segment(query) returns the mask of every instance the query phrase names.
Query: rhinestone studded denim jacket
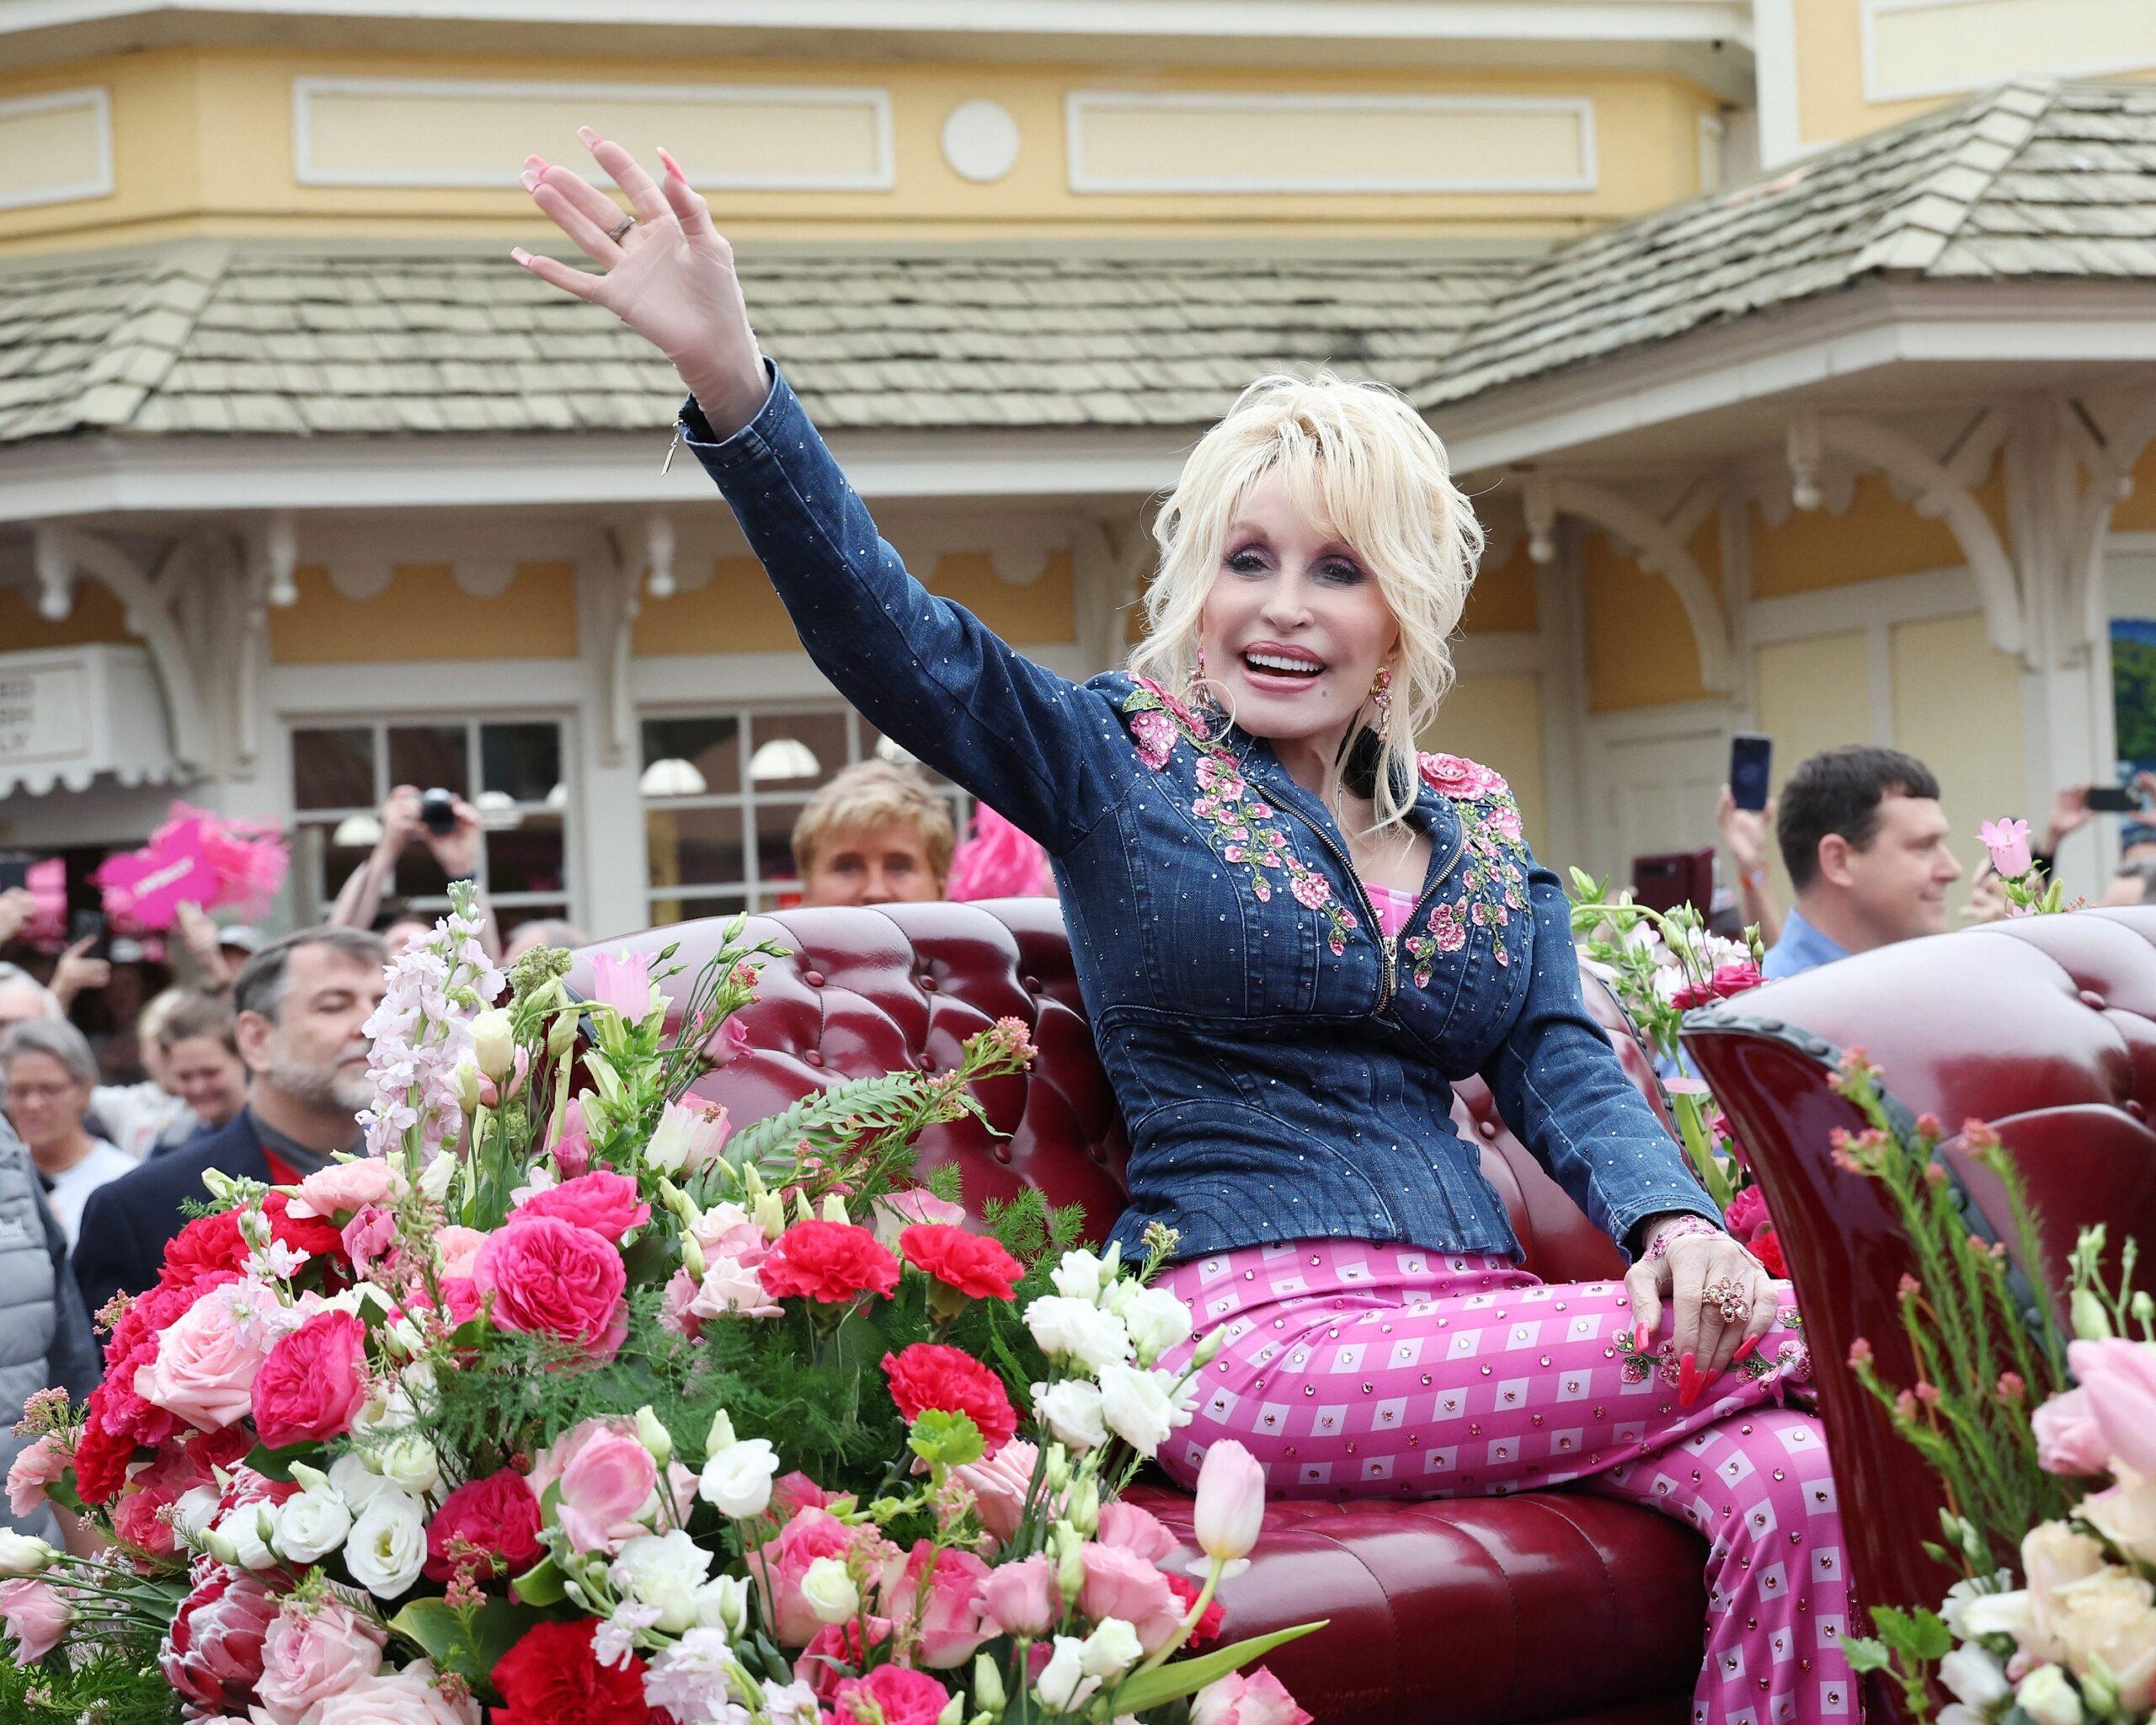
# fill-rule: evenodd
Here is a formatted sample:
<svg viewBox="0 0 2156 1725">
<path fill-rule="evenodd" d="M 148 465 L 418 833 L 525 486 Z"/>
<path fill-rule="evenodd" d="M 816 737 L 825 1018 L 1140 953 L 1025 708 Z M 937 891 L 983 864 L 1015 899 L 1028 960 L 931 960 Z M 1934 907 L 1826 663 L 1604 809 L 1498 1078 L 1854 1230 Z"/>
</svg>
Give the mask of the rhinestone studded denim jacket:
<svg viewBox="0 0 2156 1725">
<path fill-rule="evenodd" d="M 1678 1210 L 1720 1219 L 1582 1005 L 1566 901 L 1554 875 L 1529 857 L 1503 779 L 1456 756 L 1425 756 L 1412 819 L 1432 841 L 1431 864 L 1411 920 L 1396 940 L 1385 937 L 1331 815 L 1283 768 L 1268 745 L 1123 671 L 1074 684 L 1019 655 L 963 607 L 931 594 L 907 574 L 775 367 L 770 396 L 751 425 L 720 442 L 691 401 L 679 433 L 722 490 L 819 670 L 884 734 L 990 804 L 1045 846 L 1053 860 L 1081 990 L 1131 1140 L 1130 1201 L 1114 1232 L 1129 1254 L 1155 1220 L 1178 1231 L 1178 1258 L 1307 1237 L 1406 1242 L 1445 1252 L 1521 1255 L 1503 1205 L 1450 1118 L 1451 1081 L 1480 1072 L 1506 1122 L 1595 1223 L 1623 1246 L 1646 1216 Z"/>
</svg>

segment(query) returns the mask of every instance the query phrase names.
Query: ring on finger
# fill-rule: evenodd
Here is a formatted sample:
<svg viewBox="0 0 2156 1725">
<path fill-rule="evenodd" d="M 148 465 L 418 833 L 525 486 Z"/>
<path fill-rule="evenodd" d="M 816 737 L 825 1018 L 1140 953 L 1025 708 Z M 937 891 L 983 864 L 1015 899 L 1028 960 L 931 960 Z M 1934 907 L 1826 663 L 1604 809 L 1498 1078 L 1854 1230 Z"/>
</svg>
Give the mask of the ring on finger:
<svg viewBox="0 0 2156 1725">
<path fill-rule="evenodd" d="M 628 232 L 635 224 L 638 218 L 632 213 L 625 216 L 618 224 L 609 232 L 608 237 L 611 241 L 618 245 Z"/>
<path fill-rule="evenodd" d="M 1752 1294 L 1726 1278 L 1711 1284 L 1704 1291 L 1706 1300 L 1714 1306 L 1725 1322 L 1733 1324 L 1743 1322 L 1750 1315 L 1753 1302 Z"/>
</svg>

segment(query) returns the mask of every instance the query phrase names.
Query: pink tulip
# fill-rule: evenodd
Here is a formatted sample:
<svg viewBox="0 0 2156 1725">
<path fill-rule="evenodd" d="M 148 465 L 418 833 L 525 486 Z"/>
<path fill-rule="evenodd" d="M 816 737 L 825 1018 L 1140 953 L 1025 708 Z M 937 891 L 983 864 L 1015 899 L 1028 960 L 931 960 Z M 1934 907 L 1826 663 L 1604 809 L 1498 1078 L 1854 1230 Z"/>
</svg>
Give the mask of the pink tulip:
<svg viewBox="0 0 2156 1725">
<path fill-rule="evenodd" d="M 2156 1474 L 2156 1349 L 2138 1343 L 2116 1338 L 2095 1341 L 2077 1340 L 2069 1345 L 2069 1364 L 2110 1457 L 2143 1476 Z"/>
<path fill-rule="evenodd" d="M 30 1578 L 15 1578 L 0 1583 L 0 1620 L 4 1620 L 6 1633 L 15 1640 L 14 1659 L 19 1665 L 28 1665 L 45 1657 L 58 1642 L 76 1614 L 49 1582 Z"/>
<path fill-rule="evenodd" d="M 1243 1445 L 1230 1439 L 1216 1441 L 1208 1450 L 1199 1472 L 1193 1520 L 1196 1539 L 1209 1557 L 1225 1564 L 1244 1559 L 1257 1543 L 1262 1520 L 1266 1483 L 1262 1468 Z"/>
<path fill-rule="evenodd" d="M 1038 1555 L 995 1568 L 978 1583 L 975 1598 L 983 1616 L 1000 1626 L 1004 1633 L 1017 1637 L 1040 1638 L 1060 1616 L 1062 1603 L 1056 1584 L 1054 1565 L 1047 1556 Z"/>
<path fill-rule="evenodd" d="M 1204 1686 L 1193 1699 L 1190 1725 L 1311 1725 L 1312 1716 L 1300 1709 L 1283 1686 L 1262 1666 L 1248 1674 L 1231 1673 Z"/>
<path fill-rule="evenodd" d="M 593 960 L 593 1000 L 616 1011 L 631 1024 L 640 1023 L 651 1012 L 650 954 L 625 952 L 615 957 L 597 956 Z"/>
<path fill-rule="evenodd" d="M 1993 866 L 1999 875 L 2011 879 L 2027 873 L 2033 865 L 2029 824 L 2025 820 L 2007 819 L 1983 824 L 1978 836 L 1990 852 Z"/>
<path fill-rule="evenodd" d="M 2040 1466 L 2054 1474 L 2089 1477 L 2107 1471 L 2111 1450 L 2091 1411 L 2085 1390 L 2075 1389 L 2054 1396 L 2035 1410 L 2031 1421 L 2036 1440 Z"/>
</svg>

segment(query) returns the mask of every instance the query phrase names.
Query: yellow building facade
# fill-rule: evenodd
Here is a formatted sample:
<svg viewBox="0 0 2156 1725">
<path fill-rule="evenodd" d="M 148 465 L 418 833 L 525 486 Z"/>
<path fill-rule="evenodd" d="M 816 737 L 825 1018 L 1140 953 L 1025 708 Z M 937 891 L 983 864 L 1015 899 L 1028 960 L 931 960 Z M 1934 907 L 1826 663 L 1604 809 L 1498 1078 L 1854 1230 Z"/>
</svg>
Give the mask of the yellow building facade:
<svg viewBox="0 0 2156 1725">
<path fill-rule="evenodd" d="M 0 739 L 0 850 L 135 842 L 173 795 L 291 826 L 299 861 L 286 915 L 310 916 L 369 842 L 371 813 L 392 783 L 445 784 L 481 804 L 489 889 L 510 916 L 563 913 L 599 934 L 786 898 L 793 814 L 824 777 L 886 745 L 823 683 L 695 464 L 662 465 L 676 387 L 600 312 L 550 301 L 505 256 L 547 238 L 515 180 L 528 151 L 574 161 L 579 123 L 684 161 L 737 245 L 758 327 L 913 570 L 1054 670 L 1082 677 L 1120 659 L 1148 566 L 1145 517 L 1195 436 L 1261 371 L 1320 362 L 1406 389 L 1446 436 L 1492 531 L 1434 744 L 1492 762 L 1513 780 L 1540 851 L 1600 871 L 1708 839 L 1731 733 L 1768 730 L 1781 770 L 1830 743 L 1889 741 L 1931 761 L 1960 831 L 2110 771 L 2108 617 L 2155 615 L 2155 463 L 2143 399 L 2156 345 L 2130 292 L 2138 187 L 2118 188 L 2072 270 L 1998 248 L 2037 243 L 2006 217 L 2105 136 L 2156 123 L 2126 99 L 1996 83 L 2031 72 L 2137 79 L 2156 59 L 2137 7 L 2047 0 L 2048 67 L 2009 0 L 1792 0 L 1273 7 L 1188 0 L 1104 27 L 1100 8 L 1015 0 L 902 28 L 889 7 L 730 8 L 724 26 L 603 8 L 542 24 L 482 0 L 408 17 L 354 3 L 335 17 L 56 4 L 0 40 L 0 669 L 21 714 Z M 90 665 L 148 670 L 100 732 L 78 710 Z M 2101 834 L 2062 860 L 2084 888 L 2109 862 Z"/>
</svg>

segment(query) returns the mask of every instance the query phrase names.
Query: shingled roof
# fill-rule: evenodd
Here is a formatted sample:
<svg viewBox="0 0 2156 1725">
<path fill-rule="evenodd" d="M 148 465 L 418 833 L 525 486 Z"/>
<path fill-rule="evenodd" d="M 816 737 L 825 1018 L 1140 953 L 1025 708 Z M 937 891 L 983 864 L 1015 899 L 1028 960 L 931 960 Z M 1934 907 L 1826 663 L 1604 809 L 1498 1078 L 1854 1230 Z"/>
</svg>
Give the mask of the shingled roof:
<svg viewBox="0 0 2156 1725">
<path fill-rule="evenodd" d="M 1881 276 L 1931 280 L 2156 278 L 2156 88 L 2021 82 L 1817 156 L 1776 175 L 1685 203 L 1555 249 L 1522 275 L 1414 396 L 1419 405 L 1445 403 Z"/>
<path fill-rule="evenodd" d="M 569 300 L 516 270 L 495 246 L 471 253 L 195 242 L 133 254 L 53 258 L 0 268 L 0 442 L 97 430 L 120 435 L 388 434 L 663 429 L 671 423 L 681 394 L 671 367 L 606 312 Z M 1210 419 L 1257 374 L 1288 365 L 1327 362 L 1406 387 L 1427 378 L 1522 260 L 1469 256 L 1259 262 L 1216 258 L 761 254 L 747 249 L 742 268 L 761 338 L 825 427 L 1183 425 Z"/>
</svg>

